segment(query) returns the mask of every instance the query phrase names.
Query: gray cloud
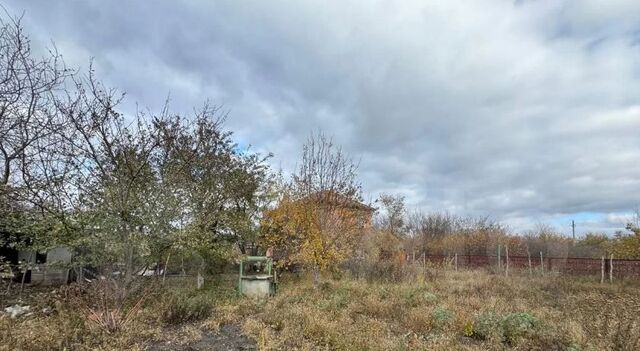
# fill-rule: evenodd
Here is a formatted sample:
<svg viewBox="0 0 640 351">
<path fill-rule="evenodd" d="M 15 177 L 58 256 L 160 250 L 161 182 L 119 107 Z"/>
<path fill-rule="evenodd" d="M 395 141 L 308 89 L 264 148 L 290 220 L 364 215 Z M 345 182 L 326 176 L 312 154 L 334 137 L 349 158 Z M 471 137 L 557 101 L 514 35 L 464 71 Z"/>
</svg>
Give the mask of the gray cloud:
<svg viewBox="0 0 640 351">
<path fill-rule="evenodd" d="M 67 1 L 53 4 L 45 0 L 25 2 L 10 1 L 7 6 L 11 12 L 26 11 L 25 24 L 39 44 L 53 40 L 70 64 L 87 66 L 88 57 L 94 56 L 99 75 L 111 85 L 127 91 L 129 103 L 158 107 L 170 92 L 175 110 L 188 111 L 208 98 L 232 111 L 228 124 L 243 144 L 252 144 L 258 150 L 275 152 L 274 166 L 294 167 L 302 142 L 309 133 L 321 127 L 361 163 L 361 174 L 367 196 L 375 197 L 381 191 L 404 193 L 412 207 L 494 216 L 521 230 L 540 220 L 559 221 L 589 213 L 582 230 L 612 228 L 608 219 L 639 205 L 640 182 L 640 5 L 635 0 L 590 1 L 421 1 L 393 4 L 387 1 L 303 2 L 293 1 L 271 2 L 204 1 L 181 4 L 172 1 L 138 2 Z"/>
</svg>

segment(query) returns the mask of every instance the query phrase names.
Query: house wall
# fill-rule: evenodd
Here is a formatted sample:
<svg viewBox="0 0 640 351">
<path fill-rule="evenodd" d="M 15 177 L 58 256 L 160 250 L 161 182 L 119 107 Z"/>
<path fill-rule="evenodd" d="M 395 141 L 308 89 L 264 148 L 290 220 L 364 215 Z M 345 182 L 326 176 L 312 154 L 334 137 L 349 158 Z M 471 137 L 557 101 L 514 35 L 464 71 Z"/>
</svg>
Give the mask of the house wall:
<svg viewBox="0 0 640 351">
<path fill-rule="evenodd" d="M 64 247 L 59 247 L 48 251 L 45 264 L 38 264 L 31 272 L 31 284 L 42 285 L 58 285 L 67 283 L 69 275 L 69 269 L 64 267 L 71 262 L 72 254 L 71 249 Z"/>
</svg>

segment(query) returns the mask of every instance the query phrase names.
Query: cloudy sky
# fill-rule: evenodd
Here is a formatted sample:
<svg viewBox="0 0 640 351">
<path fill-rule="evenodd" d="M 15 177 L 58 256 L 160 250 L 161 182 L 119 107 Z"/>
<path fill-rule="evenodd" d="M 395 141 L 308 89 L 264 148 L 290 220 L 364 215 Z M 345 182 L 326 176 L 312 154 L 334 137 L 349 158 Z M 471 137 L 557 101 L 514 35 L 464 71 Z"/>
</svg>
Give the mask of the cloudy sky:
<svg viewBox="0 0 640 351">
<path fill-rule="evenodd" d="M 488 215 L 522 231 L 543 220 L 570 234 L 570 219 L 576 219 L 579 234 L 589 230 L 611 231 L 622 227 L 630 210 L 640 206 L 640 0 L 546 0 L 334 1 L 216 1 L 34 1 L 0 0 L 11 14 L 24 14 L 24 24 L 37 47 L 56 45 L 69 65 L 86 69 L 90 57 L 94 57 L 97 73 L 107 84 L 127 92 L 127 109 L 137 105 L 157 111 L 169 93 L 174 111 L 188 112 L 208 98 L 231 112 L 227 124 L 241 145 L 252 145 L 254 150 L 274 153 L 273 165 L 288 170 L 294 167 L 304 140 L 312 131 L 323 130 L 360 162 L 360 173 L 367 199 L 375 199 L 382 191 L 405 195 L 410 209 L 445 210 L 459 214 Z"/>
</svg>

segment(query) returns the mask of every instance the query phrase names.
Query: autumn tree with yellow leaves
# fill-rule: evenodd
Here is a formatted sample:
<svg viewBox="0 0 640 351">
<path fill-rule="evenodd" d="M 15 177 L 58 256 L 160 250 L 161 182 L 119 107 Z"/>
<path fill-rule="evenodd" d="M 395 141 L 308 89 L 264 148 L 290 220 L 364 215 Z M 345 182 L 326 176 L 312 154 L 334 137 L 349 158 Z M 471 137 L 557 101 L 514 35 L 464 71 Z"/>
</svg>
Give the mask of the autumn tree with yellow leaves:
<svg viewBox="0 0 640 351">
<path fill-rule="evenodd" d="M 300 264 L 313 272 L 314 284 L 318 285 L 320 281 L 320 273 L 336 267 L 352 255 L 365 231 L 371 224 L 372 208 L 362 203 L 360 184 L 357 180 L 357 165 L 349 158 L 328 138 L 322 132 L 309 138 L 303 149 L 302 158 L 299 169 L 293 176 L 291 182 L 284 187 L 282 196 L 276 208 L 266 212 L 262 224 L 262 236 L 263 246 L 273 247 L 280 258 L 280 265 Z"/>
</svg>

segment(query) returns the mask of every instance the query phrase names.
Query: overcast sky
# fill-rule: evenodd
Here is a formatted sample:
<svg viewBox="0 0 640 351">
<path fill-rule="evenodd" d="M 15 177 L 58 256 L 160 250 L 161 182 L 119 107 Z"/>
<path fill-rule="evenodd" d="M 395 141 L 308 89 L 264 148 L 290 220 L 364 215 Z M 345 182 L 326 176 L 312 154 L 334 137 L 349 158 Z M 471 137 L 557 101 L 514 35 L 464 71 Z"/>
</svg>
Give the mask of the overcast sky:
<svg viewBox="0 0 640 351">
<path fill-rule="evenodd" d="M 495 0 L 385 1 L 188 1 L 30 1 L 2 1 L 10 13 L 24 13 L 24 24 L 37 47 L 56 45 L 69 65 L 86 69 L 90 57 L 94 58 L 98 76 L 111 86 L 126 91 L 129 109 L 137 104 L 157 111 L 170 93 L 173 111 L 188 112 L 208 98 L 231 112 L 227 124 L 241 145 L 252 145 L 255 151 L 274 152 L 273 167 L 290 170 L 297 161 L 305 137 L 321 128 L 360 162 L 360 174 L 367 199 L 375 199 L 382 191 L 405 195 L 410 209 L 445 210 L 463 215 L 488 215 L 522 231 L 543 220 L 569 234 L 571 218 L 577 221 L 578 232 L 622 228 L 630 210 L 640 205 L 640 0 L 518 1 Z"/>
</svg>

